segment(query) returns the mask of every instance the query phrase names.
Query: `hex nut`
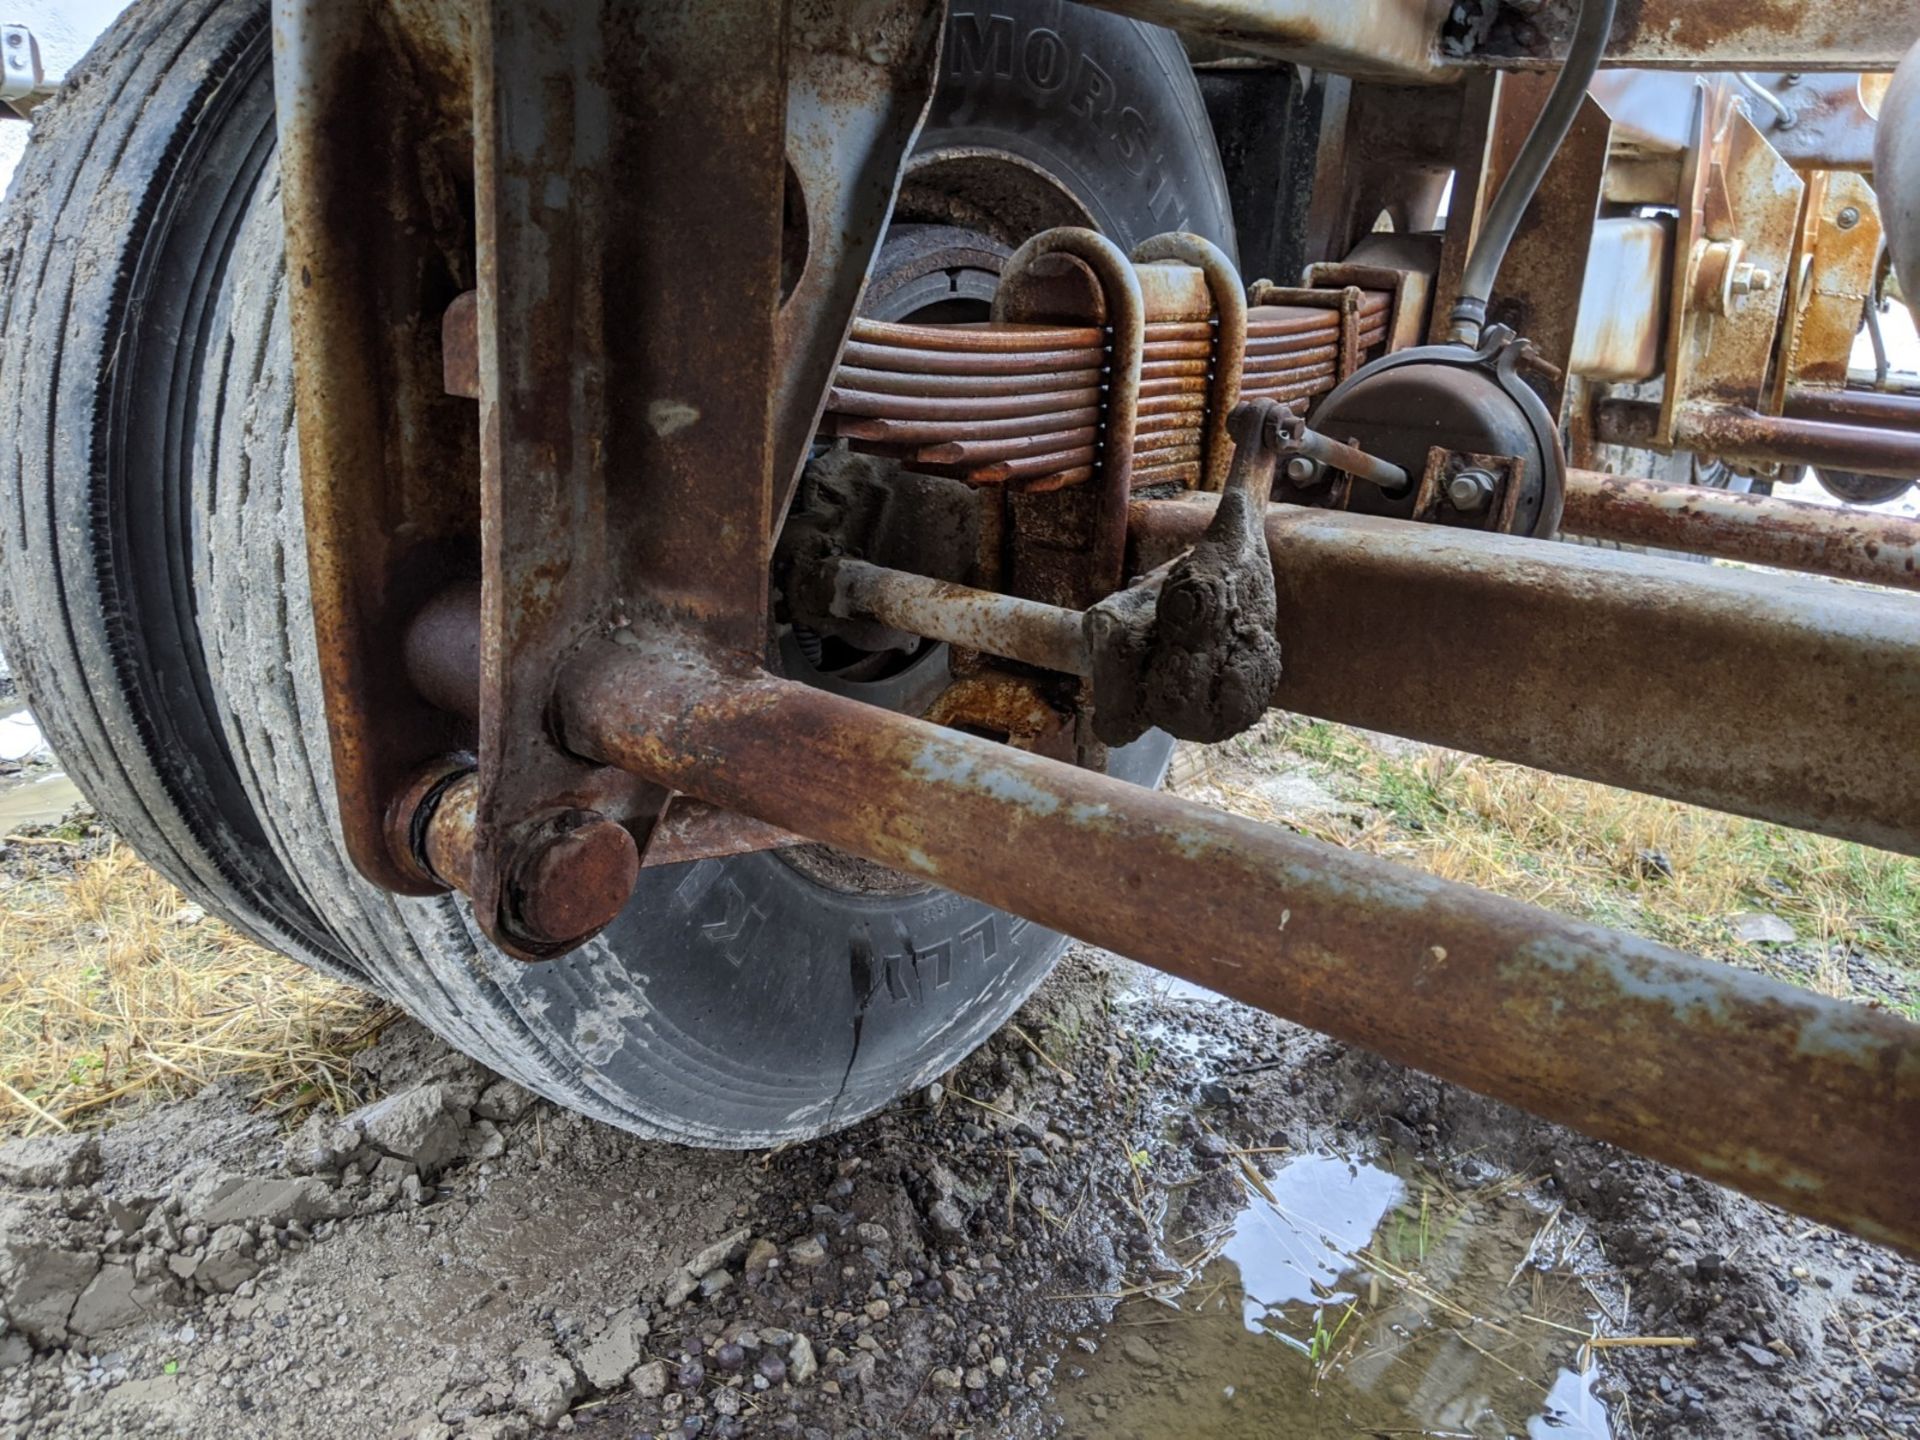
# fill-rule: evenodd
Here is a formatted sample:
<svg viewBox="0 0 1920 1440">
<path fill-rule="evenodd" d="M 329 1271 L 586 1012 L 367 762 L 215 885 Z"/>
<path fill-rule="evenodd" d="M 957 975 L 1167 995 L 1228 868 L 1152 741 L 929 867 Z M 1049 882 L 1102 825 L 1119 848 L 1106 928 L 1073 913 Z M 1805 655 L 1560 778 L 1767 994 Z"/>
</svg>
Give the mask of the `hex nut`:
<svg viewBox="0 0 1920 1440">
<path fill-rule="evenodd" d="M 1447 499 L 1454 509 L 1463 513 L 1472 514 L 1485 510 L 1493 498 L 1497 485 L 1496 478 L 1483 469 L 1469 468 L 1461 471 L 1448 480 L 1446 486 Z"/>
</svg>

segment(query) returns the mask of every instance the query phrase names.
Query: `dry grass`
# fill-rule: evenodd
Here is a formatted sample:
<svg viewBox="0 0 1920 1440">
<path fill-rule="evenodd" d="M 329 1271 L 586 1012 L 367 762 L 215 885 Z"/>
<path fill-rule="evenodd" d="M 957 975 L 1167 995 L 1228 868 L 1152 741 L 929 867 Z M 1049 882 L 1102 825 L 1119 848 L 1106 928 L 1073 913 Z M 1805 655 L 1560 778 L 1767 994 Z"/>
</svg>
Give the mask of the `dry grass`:
<svg viewBox="0 0 1920 1440">
<path fill-rule="evenodd" d="M 0 1132 L 21 1133 L 102 1125 L 141 1101 L 192 1093 L 213 1080 L 229 1081 L 266 1109 L 289 1113 L 321 1101 L 348 1108 L 347 1060 L 387 1019 L 363 993 L 324 979 L 206 916 L 120 842 L 87 852 L 71 831 L 31 839 L 33 864 L 9 863 L 0 875 Z"/>
<path fill-rule="evenodd" d="M 1433 747 L 1381 740 L 1347 727 L 1276 716 L 1220 753 L 1188 752 L 1181 786 L 1212 791 L 1231 808 L 1256 818 L 1285 820 L 1308 834 L 1581 918 L 1637 932 L 1698 953 L 1769 969 L 1837 995 L 1850 992 L 1842 952 L 1851 947 L 1908 968 L 1920 957 L 1920 865 L 1905 857 L 1724 814 Z M 1289 817 L 1261 786 L 1262 777 L 1302 768 L 1351 807 L 1347 813 Z M 1735 914 L 1771 912 L 1793 925 L 1812 971 L 1776 964 L 1777 952 L 1737 940 L 1727 923 Z"/>
</svg>

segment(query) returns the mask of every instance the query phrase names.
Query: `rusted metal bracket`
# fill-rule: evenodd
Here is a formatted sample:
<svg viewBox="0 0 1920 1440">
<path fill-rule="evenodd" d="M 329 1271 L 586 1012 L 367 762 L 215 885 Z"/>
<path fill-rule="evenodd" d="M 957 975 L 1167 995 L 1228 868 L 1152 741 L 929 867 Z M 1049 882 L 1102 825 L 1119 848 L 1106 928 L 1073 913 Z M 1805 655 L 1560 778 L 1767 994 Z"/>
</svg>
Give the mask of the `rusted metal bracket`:
<svg viewBox="0 0 1920 1440">
<path fill-rule="evenodd" d="M 377 884 L 411 894 L 452 884 L 471 895 L 481 928 L 508 952 L 530 959 L 570 949 L 617 914 L 668 790 L 564 751 L 547 723 L 556 674 L 572 648 L 614 624 L 670 622 L 750 664 L 766 655 L 769 545 L 890 210 L 900 166 L 932 93 L 943 6 L 918 0 L 740 0 L 691 8 L 641 0 L 487 0 L 470 20 L 458 4 L 349 0 L 325 7 L 280 0 L 277 63 L 308 509 L 309 555 L 343 825 L 355 864 Z M 415 632 L 414 671 L 433 669 L 434 633 L 453 637 L 437 705 L 415 686 L 397 640 L 447 587 L 478 580 L 477 622 Z M 472 782 L 421 785 L 462 752 L 475 757 Z M 561 906 L 539 893 L 561 869 L 575 903 Z"/>
<path fill-rule="evenodd" d="M 1294 417 L 1276 401 L 1258 400 L 1239 405 L 1228 419 L 1235 449 L 1217 511 L 1197 545 L 1149 583 L 1121 590 L 1089 609 L 1084 627 L 1091 654 L 1095 734 L 1108 745 L 1125 745 L 1156 726 L 1188 740 L 1218 741 L 1243 732 L 1264 714 L 1281 671 L 1272 570 L 1261 522 Z"/>
<path fill-rule="evenodd" d="M 1670 290 L 1665 378 L 1657 437 L 1662 446 L 1673 445 L 1688 416 L 1726 409 L 1761 410 L 1801 214 L 1805 183 L 1759 133 L 1734 89 L 1720 84 L 1697 91 L 1694 141 L 1687 154 Z"/>
</svg>

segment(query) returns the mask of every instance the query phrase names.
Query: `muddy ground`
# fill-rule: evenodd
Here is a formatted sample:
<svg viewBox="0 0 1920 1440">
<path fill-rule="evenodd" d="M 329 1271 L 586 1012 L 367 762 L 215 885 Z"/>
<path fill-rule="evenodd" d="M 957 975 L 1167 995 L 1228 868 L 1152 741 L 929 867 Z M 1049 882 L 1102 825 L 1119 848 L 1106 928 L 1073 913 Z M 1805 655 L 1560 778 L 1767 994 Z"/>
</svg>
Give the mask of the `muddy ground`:
<svg viewBox="0 0 1920 1440">
<path fill-rule="evenodd" d="M 521 1436 L 549 1427 L 583 1436 L 724 1436 L 1913 1435 L 1920 1423 L 1914 1318 L 1920 1272 L 1890 1255 L 1093 952 L 1076 950 L 1010 1028 L 938 1085 L 841 1136 L 771 1154 L 698 1153 L 640 1141 L 532 1100 L 401 1020 L 358 1060 L 385 1098 L 348 1118 L 317 1116 L 292 1135 L 219 1090 L 151 1110 L 97 1137 L 15 1142 L 0 1152 L 0 1282 L 11 1326 L 0 1346 L 0 1432 L 14 1436 Z M 1606 1347 L 1606 1338 L 1686 1343 Z"/>
</svg>

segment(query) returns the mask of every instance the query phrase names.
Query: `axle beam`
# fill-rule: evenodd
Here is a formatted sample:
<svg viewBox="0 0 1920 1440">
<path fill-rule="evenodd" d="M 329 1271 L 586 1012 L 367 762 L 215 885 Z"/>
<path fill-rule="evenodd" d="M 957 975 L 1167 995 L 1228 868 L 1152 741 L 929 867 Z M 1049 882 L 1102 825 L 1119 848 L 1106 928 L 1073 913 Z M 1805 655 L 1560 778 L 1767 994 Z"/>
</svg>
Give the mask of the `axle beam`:
<svg viewBox="0 0 1920 1440">
<path fill-rule="evenodd" d="M 1286 667 L 1273 701 L 1278 707 L 1912 854 L 1920 854 L 1920 768 L 1912 763 L 1911 736 L 1920 732 L 1920 609 L 1907 596 L 1850 590 L 1819 581 L 1327 511 L 1275 507 L 1267 517 Z M 1150 569 L 1199 537 L 1212 511 L 1210 498 L 1135 503 L 1133 570 Z"/>
<path fill-rule="evenodd" d="M 1920 1131 L 1920 1028 L 1887 1015 L 1721 966 L 1060 763 L 761 673 L 716 668 L 695 642 L 624 637 L 587 650 L 563 676 L 557 710 L 565 742 L 581 754 L 1014 911 L 1388 1057 L 1876 1240 L 1920 1250 L 1920 1192 L 1910 1183 L 1911 1138 Z"/>
<path fill-rule="evenodd" d="M 1267 511 L 1266 536 L 1273 557 L 1284 668 L 1273 706 L 1919 855 L 1920 771 L 1910 763 L 1910 737 L 1920 725 L 1920 682 L 1911 660 L 1920 645 L 1920 608 L 1905 597 L 1844 590 L 1819 582 L 1282 504 Z M 840 560 L 836 593 L 847 614 L 1051 670 L 1091 673 L 1082 613 Z M 1135 503 L 1131 513 L 1135 573 L 1162 565 L 1201 538 L 1216 501 L 1199 497 Z M 1843 542 L 1809 535 L 1767 542 L 1771 527 L 1742 521 L 1741 542 L 1806 551 L 1822 543 L 1833 560 L 1884 545 L 1876 561 L 1907 576 L 1915 539 L 1903 532 L 1904 553 L 1877 516 Z M 1635 538 L 1670 545 L 1693 523 L 1677 511 L 1670 530 Z M 1599 493 L 1602 476 L 1578 487 Z"/>
</svg>

